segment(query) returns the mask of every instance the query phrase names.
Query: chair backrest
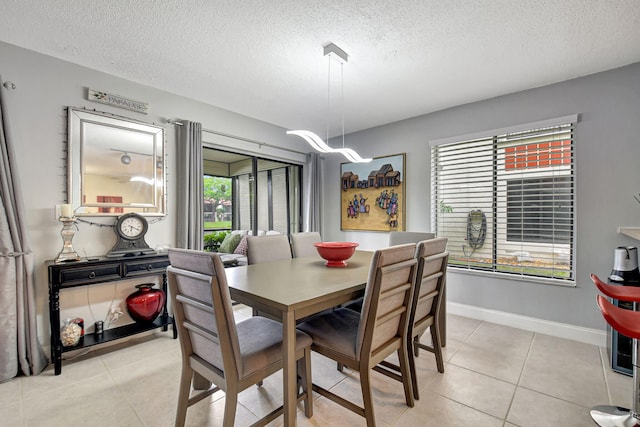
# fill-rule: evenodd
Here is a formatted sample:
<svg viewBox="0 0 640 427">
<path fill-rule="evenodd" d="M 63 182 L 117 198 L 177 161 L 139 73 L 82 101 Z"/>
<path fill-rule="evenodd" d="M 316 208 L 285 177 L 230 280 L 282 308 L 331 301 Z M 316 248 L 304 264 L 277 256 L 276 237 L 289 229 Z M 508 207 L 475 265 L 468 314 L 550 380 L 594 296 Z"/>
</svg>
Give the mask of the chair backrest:
<svg viewBox="0 0 640 427">
<path fill-rule="evenodd" d="M 446 274 L 449 254 L 446 250 L 448 238 L 438 238 L 419 242 L 416 249 L 416 257 L 418 262 L 411 313 L 412 317 L 410 321 L 412 325 L 418 326 L 426 322 L 430 324 L 434 322 L 439 313 L 441 307 L 442 301 L 441 297 L 444 291 L 444 287 L 446 283 Z"/>
<path fill-rule="evenodd" d="M 291 245 L 293 256 L 294 258 L 305 257 L 313 256 L 318 254 L 314 244 L 322 241 L 321 236 L 319 232 L 301 232 L 291 234 Z"/>
<path fill-rule="evenodd" d="M 412 243 L 376 250 L 373 254 L 364 296 L 356 347 L 356 356 L 360 360 L 375 354 L 379 348 L 387 347 L 393 341 L 395 346 L 402 345 L 402 339 L 406 338 L 417 263 L 415 256 L 416 244 Z"/>
<path fill-rule="evenodd" d="M 235 322 L 224 267 L 218 255 L 213 253 L 181 249 L 170 249 L 168 254 L 171 265 L 167 268 L 168 284 L 183 357 L 183 361 L 194 360 L 208 368 L 226 381 L 231 378 L 239 379 L 240 353 Z M 219 387 L 224 388 L 223 384 L 216 383 Z"/>
<path fill-rule="evenodd" d="M 292 259 L 291 249 L 288 236 L 284 234 L 277 234 L 279 235 L 249 236 L 247 239 L 247 258 L 248 264 L 252 264 L 275 261 L 283 259 Z"/>
<path fill-rule="evenodd" d="M 394 231 L 389 232 L 389 246 L 410 243 L 418 243 L 418 242 L 435 238 L 435 233 L 421 232 L 414 232 Z"/>
</svg>

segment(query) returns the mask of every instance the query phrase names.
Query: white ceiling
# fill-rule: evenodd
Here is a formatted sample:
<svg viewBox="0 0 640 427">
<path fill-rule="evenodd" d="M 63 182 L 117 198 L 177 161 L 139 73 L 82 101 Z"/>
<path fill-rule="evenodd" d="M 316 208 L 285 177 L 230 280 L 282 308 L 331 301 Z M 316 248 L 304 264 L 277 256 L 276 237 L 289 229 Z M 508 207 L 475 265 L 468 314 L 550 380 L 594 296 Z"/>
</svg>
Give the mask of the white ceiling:
<svg viewBox="0 0 640 427">
<path fill-rule="evenodd" d="M 305 128 L 324 136 L 329 121 L 332 135 L 341 133 L 340 116 L 327 115 L 328 63 L 321 46 L 332 41 L 351 55 L 344 69 L 344 104 L 339 102 L 340 66 L 332 66 L 331 111 L 340 113 L 343 104 L 347 133 L 479 100 L 582 76 L 640 61 L 640 0 L 219 0 L 116 0 L 98 1 L 76 0 L 1 0 L 0 5 L 0 37 L 2 41 L 194 99 L 290 129 Z"/>
</svg>

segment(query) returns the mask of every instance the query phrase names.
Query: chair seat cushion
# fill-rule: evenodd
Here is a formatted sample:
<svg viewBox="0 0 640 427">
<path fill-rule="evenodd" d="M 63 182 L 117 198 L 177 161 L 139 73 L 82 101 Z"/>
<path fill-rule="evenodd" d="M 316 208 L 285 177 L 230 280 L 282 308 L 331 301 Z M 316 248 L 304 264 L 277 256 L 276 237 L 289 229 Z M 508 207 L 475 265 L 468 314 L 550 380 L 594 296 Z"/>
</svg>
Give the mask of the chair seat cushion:
<svg viewBox="0 0 640 427">
<path fill-rule="evenodd" d="M 240 322 L 236 326 L 241 356 L 242 371 L 240 377 L 246 377 L 270 364 L 278 362 L 282 359 L 282 324 L 273 320 L 258 316 L 256 316 Z M 302 349 L 311 345 L 312 341 L 308 335 L 300 331 L 296 331 L 296 350 Z"/>
<path fill-rule="evenodd" d="M 330 312 L 311 317 L 310 319 L 298 325 L 298 329 L 310 335 L 314 343 L 314 347 L 326 348 L 351 358 L 356 359 L 356 343 L 360 318 L 360 314 L 352 310 L 342 308 Z"/>
</svg>

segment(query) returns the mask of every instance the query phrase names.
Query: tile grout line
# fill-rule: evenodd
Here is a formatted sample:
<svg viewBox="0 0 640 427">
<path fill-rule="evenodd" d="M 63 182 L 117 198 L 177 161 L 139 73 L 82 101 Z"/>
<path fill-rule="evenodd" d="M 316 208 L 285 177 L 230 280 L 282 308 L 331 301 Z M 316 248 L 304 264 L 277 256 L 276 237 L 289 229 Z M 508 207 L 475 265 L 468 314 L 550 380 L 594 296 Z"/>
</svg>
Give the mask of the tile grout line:
<svg viewBox="0 0 640 427">
<path fill-rule="evenodd" d="M 602 372 L 605 386 L 607 394 L 607 398 L 610 405 L 613 405 L 613 401 L 611 393 L 611 390 L 607 374 L 608 366 L 608 361 L 603 358 L 602 350 L 601 352 L 601 347 L 598 346 L 598 352 L 601 363 Z"/>
<path fill-rule="evenodd" d="M 105 371 L 114 385 L 117 391 L 117 393 L 127 404 L 131 409 L 142 426 L 147 426 L 147 424 L 141 415 L 126 394 L 119 384 L 113 376 L 112 371 L 107 364 L 103 358 L 103 354 L 98 354 L 97 357 L 102 365 L 104 366 Z"/>
<path fill-rule="evenodd" d="M 534 332 L 523 366 L 522 370 L 518 379 L 518 383 L 515 390 L 505 416 L 503 419 L 497 416 L 465 403 L 431 390 L 428 391 L 447 400 L 452 401 L 476 411 L 487 415 L 491 417 L 502 421 L 502 425 L 504 427 L 508 421 L 506 419 L 509 413 L 513 399 L 515 396 L 515 391 L 518 387 L 519 381 L 529 356 L 535 335 Z M 453 355 L 446 363 L 446 366 L 450 364 L 459 368 L 502 382 L 509 384 L 513 384 L 513 383 L 497 377 L 462 366 L 452 362 Z M 491 322 L 481 321 L 476 327 L 467 337 L 462 343 L 466 344 L 469 339 L 478 331 L 483 324 L 492 324 Z M 512 425 L 517 426 L 516 424 L 512 423 Z"/>
<path fill-rule="evenodd" d="M 506 414 L 503 420 L 503 426 L 506 426 L 507 420 L 510 412 L 512 408 L 516 393 L 520 387 L 520 383 L 522 378 L 532 351 L 533 346 L 537 336 L 537 333 L 534 332 L 532 336 L 526 356 L 520 373 L 516 382 L 513 394 L 508 406 Z"/>
</svg>

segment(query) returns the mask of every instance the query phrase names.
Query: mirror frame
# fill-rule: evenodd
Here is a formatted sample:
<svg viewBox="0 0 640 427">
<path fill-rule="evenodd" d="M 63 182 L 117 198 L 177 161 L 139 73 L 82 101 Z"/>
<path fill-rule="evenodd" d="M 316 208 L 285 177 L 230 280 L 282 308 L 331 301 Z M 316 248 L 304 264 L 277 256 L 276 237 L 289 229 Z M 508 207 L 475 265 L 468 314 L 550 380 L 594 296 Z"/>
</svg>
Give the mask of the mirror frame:
<svg viewBox="0 0 640 427">
<path fill-rule="evenodd" d="M 162 127 L 107 113 L 79 108 L 67 107 L 68 115 L 67 133 L 68 141 L 68 165 L 67 169 L 68 193 L 68 201 L 72 206 L 76 216 L 118 216 L 133 212 L 146 216 L 166 216 L 166 194 L 165 129 Z M 160 184 L 161 190 L 153 191 L 152 203 L 133 200 L 126 203 L 106 202 L 86 203 L 82 198 L 87 193 L 84 187 L 87 181 L 84 173 L 87 163 L 85 141 L 87 124 L 106 127 L 117 132 L 132 132 L 140 137 L 152 140 L 153 147 L 152 154 L 142 154 L 162 161 L 154 160 L 153 168 L 154 172 L 152 182 Z M 87 208 L 107 208 L 113 212 L 87 212 Z M 125 151 L 105 146 L 105 150 L 118 151 Z"/>
</svg>

